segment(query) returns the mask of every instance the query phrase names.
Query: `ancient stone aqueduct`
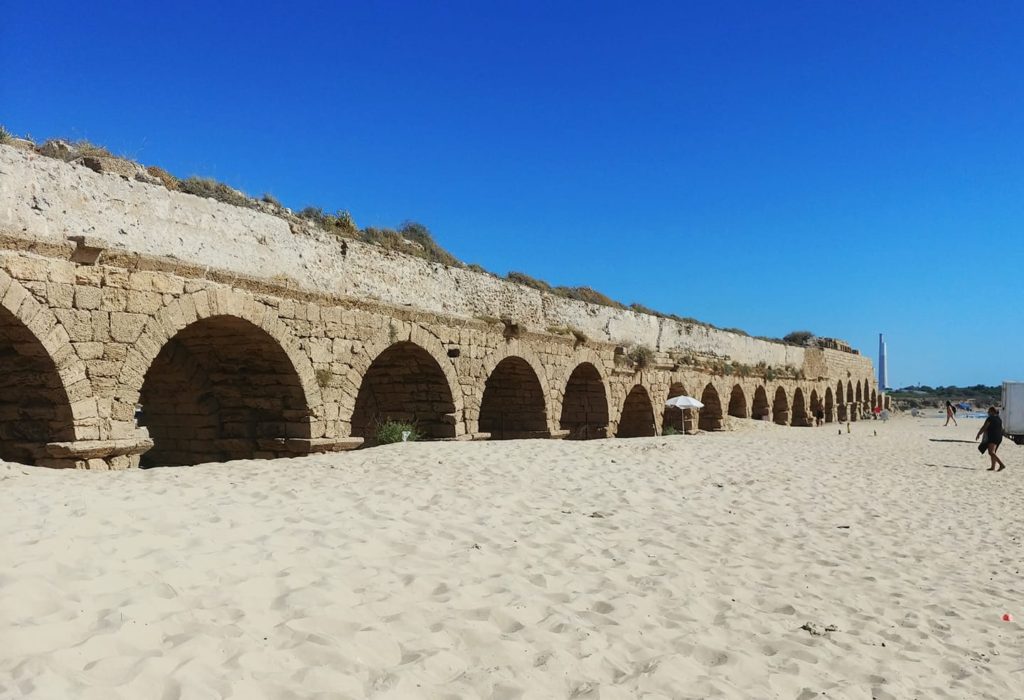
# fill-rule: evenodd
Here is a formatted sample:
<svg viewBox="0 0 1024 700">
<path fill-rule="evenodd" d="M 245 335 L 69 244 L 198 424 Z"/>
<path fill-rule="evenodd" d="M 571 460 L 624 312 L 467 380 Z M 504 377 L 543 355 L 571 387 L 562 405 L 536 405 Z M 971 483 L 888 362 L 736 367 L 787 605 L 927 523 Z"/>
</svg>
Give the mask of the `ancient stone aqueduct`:
<svg viewBox="0 0 1024 700">
<path fill-rule="evenodd" d="M 829 421 L 854 420 L 879 401 L 870 360 L 846 349 L 796 348 L 697 325 L 564 299 L 495 278 L 311 231 L 294 231 L 279 217 L 178 193 L 0 145 L 0 459 L 54 467 L 101 468 L 190 464 L 231 459 L 288 456 L 356 447 L 372 437 L 375 424 L 385 418 L 414 420 L 428 437 L 455 439 L 636 437 L 660 434 L 668 427 L 688 432 L 720 429 L 730 416 L 804 427 L 820 405 Z M 694 395 L 706 405 L 697 416 L 662 407 L 668 397 Z M 655 349 L 643 368 L 625 361 L 624 349 L 637 342 Z"/>
</svg>

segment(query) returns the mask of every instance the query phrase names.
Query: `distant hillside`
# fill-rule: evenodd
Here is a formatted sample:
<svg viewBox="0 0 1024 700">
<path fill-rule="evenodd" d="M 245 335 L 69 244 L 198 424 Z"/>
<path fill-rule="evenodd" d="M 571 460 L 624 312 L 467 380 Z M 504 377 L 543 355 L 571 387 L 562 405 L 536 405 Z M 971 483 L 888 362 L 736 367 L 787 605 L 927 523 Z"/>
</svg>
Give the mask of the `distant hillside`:
<svg viewBox="0 0 1024 700">
<path fill-rule="evenodd" d="M 926 385 L 910 386 L 890 391 L 889 395 L 892 399 L 900 402 L 908 408 L 920 408 L 932 406 L 942 406 L 948 400 L 953 402 L 968 401 L 979 407 L 985 407 L 998 404 L 1001 399 L 1001 386 L 988 386 L 979 384 L 967 387 L 949 386 L 930 387 Z"/>
</svg>

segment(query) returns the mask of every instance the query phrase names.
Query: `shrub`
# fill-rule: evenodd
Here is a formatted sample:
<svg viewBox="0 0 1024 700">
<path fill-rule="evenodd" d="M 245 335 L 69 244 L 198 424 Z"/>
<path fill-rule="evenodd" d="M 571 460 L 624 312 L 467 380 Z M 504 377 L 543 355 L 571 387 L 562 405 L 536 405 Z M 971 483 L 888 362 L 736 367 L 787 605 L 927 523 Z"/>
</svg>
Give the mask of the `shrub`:
<svg viewBox="0 0 1024 700">
<path fill-rule="evenodd" d="M 0 125 L 0 144 L 5 144 L 9 142 L 14 138 L 13 134 L 9 131 L 2 125 Z"/>
<path fill-rule="evenodd" d="M 311 221 L 321 228 L 328 232 L 347 237 L 354 238 L 359 237 L 360 233 L 350 213 L 345 210 L 339 210 L 334 214 L 329 214 L 319 207 L 307 206 L 298 213 L 299 217 Z"/>
<path fill-rule="evenodd" d="M 801 331 L 793 331 L 783 337 L 784 342 L 792 345 L 805 346 L 809 345 L 815 336 L 809 331 L 803 330 Z"/>
<path fill-rule="evenodd" d="M 664 315 L 650 308 L 635 302 L 629 305 L 629 309 L 635 312 L 655 316 L 664 316 Z"/>
<path fill-rule="evenodd" d="M 608 306 L 614 308 L 625 309 L 624 305 L 589 287 L 568 287 L 560 286 L 553 289 L 555 294 L 562 297 L 599 305 Z"/>
<path fill-rule="evenodd" d="M 506 276 L 507 280 L 515 283 L 545 292 L 552 292 L 553 288 L 547 282 L 532 277 L 523 273 L 514 271 L 510 271 Z"/>
<path fill-rule="evenodd" d="M 269 193 L 264 193 L 261 198 L 261 201 L 272 205 L 278 208 L 283 208 L 281 202 L 275 197 Z"/>
<path fill-rule="evenodd" d="M 646 346 L 642 345 L 638 345 L 631 349 L 628 355 L 629 359 L 637 369 L 642 369 L 650 365 L 653 360 L 654 352 Z"/>
<path fill-rule="evenodd" d="M 454 256 L 437 244 L 428 228 L 424 225 L 413 221 L 404 221 L 397 231 L 406 239 L 421 246 L 427 259 L 436 262 L 455 267 L 461 267 L 462 263 Z"/>
<path fill-rule="evenodd" d="M 104 147 L 96 145 L 86 140 L 81 140 L 74 142 L 68 142 L 58 139 L 50 139 L 38 147 L 37 151 L 42 155 L 66 161 L 70 161 L 83 156 L 106 157 L 116 157 L 109 150 Z"/>
<path fill-rule="evenodd" d="M 157 166 L 147 166 L 145 169 L 148 174 L 159 179 L 166 189 L 173 191 L 178 189 L 178 179 L 173 175 L 164 169 Z"/>
<path fill-rule="evenodd" d="M 376 425 L 375 436 L 376 443 L 381 445 L 402 442 L 402 433 L 408 431 L 407 441 L 412 442 L 419 440 L 422 436 L 414 423 L 401 421 L 388 420 Z"/>
<path fill-rule="evenodd" d="M 663 432 L 663 436 L 671 436 L 683 434 L 677 429 L 673 426 L 669 425 L 664 428 Z"/>
<path fill-rule="evenodd" d="M 224 184 L 211 179 L 192 176 L 186 179 L 177 181 L 177 190 L 205 198 L 211 198 L 230 205 L 248 208 L 254 208 L 254 202 L 244 194 Z"/>
</svg>

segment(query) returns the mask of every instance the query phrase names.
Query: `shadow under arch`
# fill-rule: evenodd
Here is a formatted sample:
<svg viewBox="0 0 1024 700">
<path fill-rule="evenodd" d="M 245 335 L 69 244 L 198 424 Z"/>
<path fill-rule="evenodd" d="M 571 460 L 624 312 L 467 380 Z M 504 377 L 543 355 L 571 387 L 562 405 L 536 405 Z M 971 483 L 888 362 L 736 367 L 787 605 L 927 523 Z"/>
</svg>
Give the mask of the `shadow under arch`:
<svg viewBox="0 0 1024 700">
<path fill-rule="evenodd" d="M 647 389 L 638 383 L 630 391 L 624 401 L 616 436 L 622 438 L 643 437 L 656 435 L 656 430 L 654 410 Z"/>
<path fill-rule="evenodd" d="M 791 425 L 799 427 L 807 427 L 811 424 L 803 391 L 799 386 L 794 391 L 791 412 Z"/>
<path fill-rule="evenodd" d="M 766 420 L 771 414 L 771 408 L 769 404 L 765 387 L 759 384 L 755 389 L 751 415 L 756 420 Z"/>
<path fill-rule="evenodd" d="M 684 433 L 692 432 L 694 428 L 694 422 L 693 409 L 684 409 L 666 405 L 663 411 L 662 420 L 662 434 L 669 430 Z M 666 400 L 679 396 L 684 396 L 688 395 L 684 385 L 679 382 L 675 382 L 670 385 Z"/>
<path fill-rule="evenodd" d="M 532 365 L 520 356 L 511 355 L 502 359 L 487 376 L 480 407 L 479 431 L 490 433 L 492 439 L 505 439 L 550 437 L 545 392 L 538 376 Z"/>
<path fill-rule="evenodd" d="M 749 416 L 745 393 L 740 385 L 736 383 L 731 390 L 728 408 L 728 415 L 732 417 L 743 418 L 748 418 Z"/>
<path fill-rule="evenodd" d="M 593 439 L 607 437 L 609 420 L 609 405 L 606 385 L 596 366 L 591 362 L 580 362 L 571 372 L 566 383 L 559 421 L 559 429 L 569 431 L 568 439 Z"/>
<path fill-rule="evenodd" d="M 142 467 L 177 466 L 242 459 L 294 455 L 286 446 L 287 439 L 309 440 L 311 436 L 310 411 L 299 375 L 284 349 L 269 333 L 243 318 L 227 315 L 210 316 L 187 325 L 166 342 L 147 369 L 139 394 L 138 424 L 147 428 L 155 446 L 140 457 Z"/>
<path fill-rule="evenodd" d="M 351 418 L 351 436 L 364 438 L 366 446 L 375 444 L 376 427 L 387 421 L 412 422 L 425 437 L 437 439 L 456 437 L 457 408 L 448 378 L 435 358 L 424 348 L 412 341 L 399 341 L 386 348 L 374 358 L 362 377 Z"/>
<path fill-rule="evenodd" d="M 47 458 L 46 444 L 52 442 L 74 441 L 75 437 L 75 421 L 64 382 L 52 357 L 41 341 L 19 317 L 4 306 L 0 306 L 0 460 L 34 465 Z"/>
<path fill-rule="evenodd" d="M 781 425 L 790 425 L 790 412 L 788 398 L 783 386 L 779 386 L 776 390 L 773 402 L 772 410 L 774 423 Z"/>
<path fill-rule="evenodd" d="M 723 413 L 719 393 L 712 383 L 708 383 L 703 390 L 700 400 L 705 407 L 699 410 L 698 426 L 701 430 L 712 431 L 720 430 L 723 426 Z"/>
<path fill-rule="evenodd" d="M 834 407 L 834 402 L 832 389 L 830 386 L 826 388 L 824 402 L 825 422 L 830 423 L 835 420 Z"/>
</svg>

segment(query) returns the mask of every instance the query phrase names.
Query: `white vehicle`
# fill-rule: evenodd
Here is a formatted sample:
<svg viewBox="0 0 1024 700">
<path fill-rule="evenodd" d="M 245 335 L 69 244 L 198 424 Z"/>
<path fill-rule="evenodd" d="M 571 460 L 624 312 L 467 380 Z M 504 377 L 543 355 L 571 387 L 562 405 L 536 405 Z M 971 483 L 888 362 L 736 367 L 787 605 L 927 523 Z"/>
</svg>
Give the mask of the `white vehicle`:
<svg viewBox="0 0 1024 700">
<path fill-rule="evenodd" d="M 1000 413 L 1003 423 L 1003 433 L 1010 438 L 1018 445 L 1024 444 L 1024 382 L 1004 382 L 1002 386 L 1002 408 Z"/>
</svg>

